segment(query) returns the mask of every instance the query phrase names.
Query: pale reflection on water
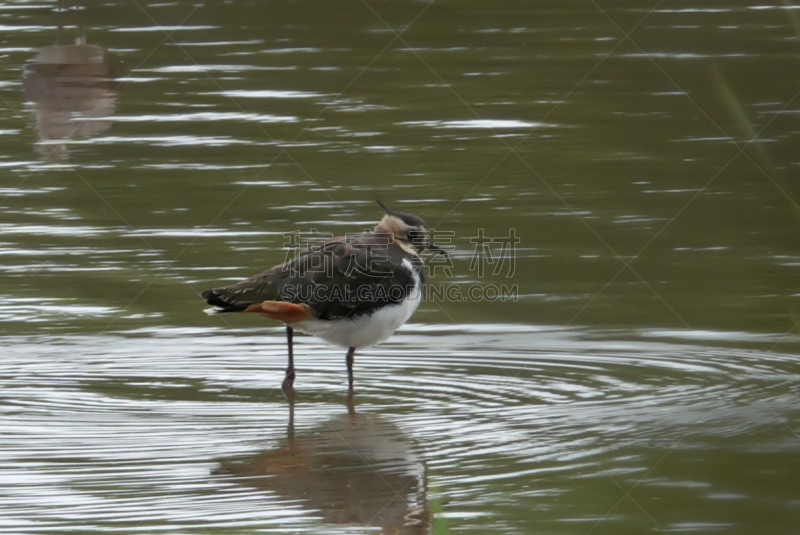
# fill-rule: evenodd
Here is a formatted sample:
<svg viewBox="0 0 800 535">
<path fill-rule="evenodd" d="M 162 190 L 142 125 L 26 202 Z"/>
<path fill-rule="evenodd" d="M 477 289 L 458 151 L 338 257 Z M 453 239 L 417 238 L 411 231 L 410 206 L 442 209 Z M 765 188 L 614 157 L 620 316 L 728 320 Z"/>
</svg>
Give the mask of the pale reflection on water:
<svg viewBox="0 0 800 535">
<path fill-rule="evenodd" d="M 106 119 L 114 113 L 117 97 L 117 83 L 114 79 L 115 74 L 102 47 L 85 43 L 85 38 L 81 38 L 73 45 L 54 45 L 39 49 L 35 57 L 26 64 L 23 78 L 24 100 L 32 105 L 35 118 L 35 127 L 38 137 L 35 149 L 45 157 L 60 160 L 67 157 L 67 142 L 73 138 L 94 136 L 108 129 L 111 123 Z"/>
</svg>

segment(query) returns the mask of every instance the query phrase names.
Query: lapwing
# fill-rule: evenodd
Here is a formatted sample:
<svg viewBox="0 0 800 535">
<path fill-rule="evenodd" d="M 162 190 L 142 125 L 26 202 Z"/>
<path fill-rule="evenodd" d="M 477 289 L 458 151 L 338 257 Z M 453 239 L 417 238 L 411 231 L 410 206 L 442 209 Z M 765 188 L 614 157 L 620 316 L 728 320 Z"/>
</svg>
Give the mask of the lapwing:
<svg viewBox="0 0 800 535">
<path fill-rule="evenodd" d="M 208 313 L 254 313 L 285 323 L 288 349 L 288 365 L 282 387 L 286 395 L 293 395 L 295 372 L 293 357 L 293 330 L 319 337 L 327 342 L 347 349 L 346 358 L 349 392 L 353 392 L 353 363 L 356 350 L 383 342 L 411 317 L 421 301 L 425 282 L 423 254 L 429 252 L 447 255 L 445 251 L 433 243 L 429 226 L 419 216 L 393 210 L 378 200 L 384 215 L 373 231 L 332 238 L 317 246 L 248 279 L 225 287 L 204 291 L 201 295 L 212 307 Z"/>
</svg>

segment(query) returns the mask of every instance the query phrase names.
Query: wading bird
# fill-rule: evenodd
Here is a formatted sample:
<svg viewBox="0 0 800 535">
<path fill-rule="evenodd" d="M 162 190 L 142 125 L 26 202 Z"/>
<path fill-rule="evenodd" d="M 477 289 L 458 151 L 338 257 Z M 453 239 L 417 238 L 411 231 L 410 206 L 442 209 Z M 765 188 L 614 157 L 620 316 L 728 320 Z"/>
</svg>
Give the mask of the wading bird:
<svg viewBox="0 0 800 535">
<path fill-rule="evenodd" d="M 427 251 L 447 254 L 432 242 L 430 229 L 422 219 L 412 214 L 392 210 L 378 200 L 385 214 L 372 232 L 332 238 L 284 263 L 273 267 L 246 280 L 224 287 L 204 291 L 201 295 L 213 307 L 206 311 L 213 314 L 235 312 L 256 313 L 273 320 L 282 321 L 286 326 L 288 353 L 288 365 L 282 387 L 287 396 L 292 393 L 295 376 L 293 357 L 293 331 L 296 330 L 319 337 L 328 342 L 348 349 L 346 356 L 349 392 L 353 391 L 353 365 L 355 350 L 383 342 L 409 319 L 419 305 L 425 280 L 422 254 Z"/>
</svg>

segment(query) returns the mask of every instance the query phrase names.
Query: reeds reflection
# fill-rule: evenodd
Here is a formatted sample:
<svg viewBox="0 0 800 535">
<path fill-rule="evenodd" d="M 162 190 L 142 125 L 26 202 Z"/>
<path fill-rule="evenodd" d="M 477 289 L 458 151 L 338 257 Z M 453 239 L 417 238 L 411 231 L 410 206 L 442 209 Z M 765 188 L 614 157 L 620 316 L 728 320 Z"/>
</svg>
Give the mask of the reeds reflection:
<svg viewBox="0 0 800 535">
<path fill-rule="evenodd" d="M 426 468 L 407 438 L 395 425 L 383 418 L 372 415 L 356 414 L 351 405 L 348 413 L 336 416 L 310 429 L 294 432 L 294 404 L 291 402 L 287 439 L 278 447 L 266 450 L 250 458 L 222 461 L 214 473 L 232 476 L 242 485 L 274 492 L 285 499 L 298 500 L 307 508 L 320 514 L 324 523 L 339 527 L 350 526 L 381 528 L 384 535 L 420 535 L 432 533 L 432 517 L 426 494 Z"/>
<path fill-rule="evenodd" d="M 23 73 L 23 96 L 25 101 L 31 104 L 35 118 L 35 130 L 37 135 L 36 150 L 47 158 L 67 158 L 66 142 L 75 137 L 95 135 L 109 128 L 110 122 L 102 119 L 109 117 L 115 109 L 117 84 L 113 69 L 109 63 L 104 49 L 97 45 L 86 44 L 85 37 L 80 37 L 75 44 L 50 46 L 39 49 L 35 57 L 26 64 Z"/>
</svg>

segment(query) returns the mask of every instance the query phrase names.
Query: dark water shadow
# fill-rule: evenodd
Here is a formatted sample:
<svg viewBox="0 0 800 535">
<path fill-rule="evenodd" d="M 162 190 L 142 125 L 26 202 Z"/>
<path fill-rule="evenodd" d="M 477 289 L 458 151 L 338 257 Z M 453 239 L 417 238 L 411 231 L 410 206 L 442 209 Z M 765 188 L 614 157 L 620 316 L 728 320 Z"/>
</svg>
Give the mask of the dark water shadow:
<svg viewBox="0 0 800 535">
<path fill-rule="evenodd" d="M 287 500 L 298 501 L 308 510 L 316 510 L 325 524 L 338 527 L 362 527 L 381 528 L 381 533 L 388 535 L 419 535 L 432 533 L 432 512 L 427 496 L 427 478 L 426 467 L 409 438 L 388 419 L 375 415 L 357 413 L 350 398 L 347 413 L 338 415 L 310 428 L 296 429 L 294 415 L 294 402 L 289 402 L 289 419 L 286 439 L 276 447 L 265 450 L 251 457 L 222 460 L 211 473 L 230 477 L 240 485 L 272 492 Z"/>
</svg>

